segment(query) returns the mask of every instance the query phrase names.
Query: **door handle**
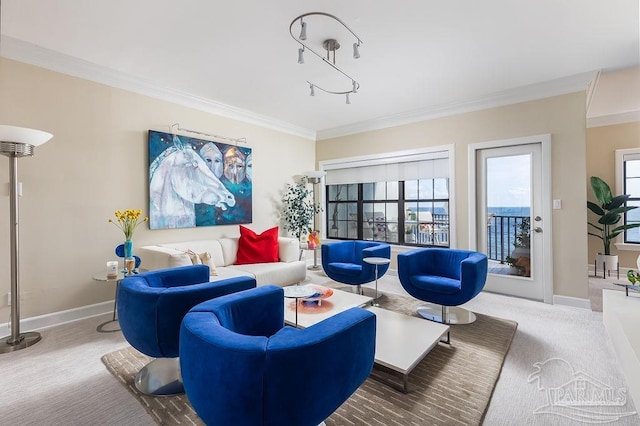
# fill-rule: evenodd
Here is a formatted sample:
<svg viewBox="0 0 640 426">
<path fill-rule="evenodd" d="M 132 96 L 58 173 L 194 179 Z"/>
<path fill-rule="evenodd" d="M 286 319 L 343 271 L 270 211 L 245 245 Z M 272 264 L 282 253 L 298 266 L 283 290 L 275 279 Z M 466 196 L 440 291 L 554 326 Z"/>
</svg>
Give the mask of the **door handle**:
<svg viewBox="0 0 640 426">
<path fill-rule="evenodd" d="M 540 221 L 543 219 L 539 216 L 537 216 L 533 219 L 536 221 Z"/>
<path fill-rule="evenodd" d="M 543 231 L 541 227 L 535 227 L 534 230 L 534 232 L 539 233 L 541 233 Z"/>
</svg>

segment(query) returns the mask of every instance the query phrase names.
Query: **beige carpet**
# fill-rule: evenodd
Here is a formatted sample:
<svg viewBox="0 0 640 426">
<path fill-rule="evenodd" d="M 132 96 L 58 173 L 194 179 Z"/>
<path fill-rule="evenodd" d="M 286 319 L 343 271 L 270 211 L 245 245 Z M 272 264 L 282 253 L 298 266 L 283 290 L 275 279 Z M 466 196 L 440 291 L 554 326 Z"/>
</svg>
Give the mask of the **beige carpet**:
<svg viewBox="0 0 640 426">
<path fill-rule="evenodd" d="M 515 322 L 477 314 L 478 320 L 470 325 L 452 326 L 451 345 L 438 344 L 412 372 L 409 379 L 410 393 L 404 394 L 370 378 L 335 412 L 326 421 L 326 425 L 477 425 L 481 423 L 517 326 Z M 133 376 L 150 359 L 132 348 L 127 348 L 104 355 L 102 360 L 109 370 L 137 398 L 159 425 L 203 424 L 191 408 L 185 396 L 153 398 L 140 394 L 133 385 Z M 413 298 L 385 293 L 380 300 L 381 307 L 410 315 L 415 315 L 415 307 L 421 303 Z"/>
</svg>

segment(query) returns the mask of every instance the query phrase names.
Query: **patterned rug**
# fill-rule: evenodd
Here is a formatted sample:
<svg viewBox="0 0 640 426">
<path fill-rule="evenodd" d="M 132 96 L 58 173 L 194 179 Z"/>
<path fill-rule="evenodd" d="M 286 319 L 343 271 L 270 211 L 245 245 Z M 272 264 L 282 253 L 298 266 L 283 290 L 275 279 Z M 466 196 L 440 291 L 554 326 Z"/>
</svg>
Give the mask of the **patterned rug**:
<svg viewBox="0 0 640 426">
<path fill-rule="evenodd" d="M 472 324 L 451 326 L 451 345 L 439 344 L 418 364 L 409 377 L 409 393 L 405 394 L 370 378 L 335 412 L 324 422 L 328 425 L 477 425 L 481 424 L 517 326 L 515 322 L 476 313 L 477 321 Z M 172 397 L 154 398 L 141 394 L 133 384 L 134 375 L 151 359 L 130 347 L 103 356 L 102 360 L 108 369 L 140 402 L 159 425 L 203 425 L 185 395 Z M 409 297 L 386 293 L 379 299 L 380 307 L 416 317 L 415 310 L 421 302 Z M 379 375 L 388 373 L 377 367 L 373 367 Z"/>
</svg>

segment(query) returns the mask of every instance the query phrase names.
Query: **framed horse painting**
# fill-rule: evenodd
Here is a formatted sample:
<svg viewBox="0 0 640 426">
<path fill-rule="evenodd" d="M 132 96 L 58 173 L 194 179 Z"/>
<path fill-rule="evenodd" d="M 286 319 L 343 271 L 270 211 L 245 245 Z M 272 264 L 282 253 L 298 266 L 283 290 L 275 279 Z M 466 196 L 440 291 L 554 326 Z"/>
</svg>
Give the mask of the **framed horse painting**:
<svg viewBox="0 0 640 426">
<path fill-rule="evenodd" d="M 182 228 L 201 226 L 244 224 L 252 222 L 252 157 L 250 148 L 149 130 L 148 136 L 149 150 L 149 198 L 150 202 L 149 215 L 151 229 Z"/>
</svg>

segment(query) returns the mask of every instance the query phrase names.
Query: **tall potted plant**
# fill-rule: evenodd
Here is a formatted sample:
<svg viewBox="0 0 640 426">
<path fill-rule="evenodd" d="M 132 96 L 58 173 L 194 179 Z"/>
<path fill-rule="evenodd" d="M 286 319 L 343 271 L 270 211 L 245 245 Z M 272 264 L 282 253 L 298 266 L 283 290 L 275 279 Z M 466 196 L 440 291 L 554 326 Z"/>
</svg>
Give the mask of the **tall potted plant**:
<svg viewBox="0 0 640 426">
<path fill-rule="evenodd" d="M 626 230 L 638 227 L 640 227 L 640 223 L 617 226 L 624 213 L 638 207 L 634 206 L 624 206 L 630 195 L 621 195 L 613 196 L 610 188 L 608 184 L 598 177 L 592 175 L 590 182 L 594 195 L 599 204 L 587 201 L 587 207 L 598 217 L 597 224 L 588 221 L 589 226 L 599 232 L 588 232 L 589 235 L 594 236 L 602 240 L 603 244 L 604 252 L 597 255 L 596 260 L 597 265 L 604 265 L 605 270 L 617 270 L 618 260 L 618 255 L 611 255 L 611 242 L 620 234 Z"/>
<path fill-rule="evenodd" d="M 308 182 L 307 177 L 302 177 L 299 181 L 293 184 L 288 184 L 282 199 L 283 207 L 281 218 L 285 228 L 300 240 L 307 234 L 313 231 L 311 228 L 315 214 L 321 212 L 321 207 L 312 198 L 312 190 L 306 187 Z"/>
</svg>

